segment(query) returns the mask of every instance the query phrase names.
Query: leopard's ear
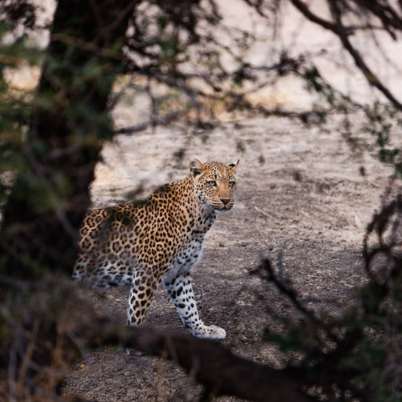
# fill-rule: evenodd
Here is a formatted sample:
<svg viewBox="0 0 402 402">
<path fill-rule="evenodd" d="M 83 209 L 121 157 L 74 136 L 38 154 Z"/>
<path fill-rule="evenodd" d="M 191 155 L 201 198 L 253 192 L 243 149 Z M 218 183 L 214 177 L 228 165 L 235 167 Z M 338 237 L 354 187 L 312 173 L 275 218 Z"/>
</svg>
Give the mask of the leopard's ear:
<svg viewBox="0 0 402 402">
<path fill-rule="evenodd" d="M 232 168 L 235 172 L 239 163 L 239 160 L 237 160 L 237 161 L 233 163 L 229 163 L 228 165 L 231 169 Z"/>
<path fill-rule="evenodd" d="M 192 161 L 190 165 L 190 170 L 193 175 L 193 176 L 197 176 L 197 175 L 201 174 L 204 164 L 197 159 L 196 159 Z"/>
</svg>

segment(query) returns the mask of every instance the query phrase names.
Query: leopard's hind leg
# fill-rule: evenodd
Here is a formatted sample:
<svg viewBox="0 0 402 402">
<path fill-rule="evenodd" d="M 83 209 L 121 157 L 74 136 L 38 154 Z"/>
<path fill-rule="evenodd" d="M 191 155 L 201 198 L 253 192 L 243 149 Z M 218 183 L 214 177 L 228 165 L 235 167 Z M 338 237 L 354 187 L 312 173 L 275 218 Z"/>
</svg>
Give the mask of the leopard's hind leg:
<svg viewBox="0 0 402 402">
<path fill-rule="evenodd" d="M 149 308 L 155 291 L 157 287 L 159 280 L 158 278 L 153 277 L 153 275 L 142 270 L 138 270 L 134 272 L 129 295 L 127 315 L 127 321 L 129 326 L 138 326 L 142 323 Z"/>
<path fill-rule="evenodd" d="M 82 253 L 78 256 L 78 257 L 74 267 L 72 275 L 72 279 L 75 281 L 83 281 L 88 278 L 90 270 L 90 267 L 93 263 L 90 255 Z"/>
</svg>

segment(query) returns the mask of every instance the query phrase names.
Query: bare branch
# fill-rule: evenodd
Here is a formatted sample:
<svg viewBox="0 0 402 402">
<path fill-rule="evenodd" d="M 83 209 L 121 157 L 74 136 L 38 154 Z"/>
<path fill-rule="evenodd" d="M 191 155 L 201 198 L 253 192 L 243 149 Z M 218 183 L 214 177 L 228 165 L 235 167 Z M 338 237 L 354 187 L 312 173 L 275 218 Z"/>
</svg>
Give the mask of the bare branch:
<svg viewBox="0 0 402 402">
<path fill-rule="evenodd" d="M 132 134 L 140 132 L 150 127 L 153 127 L 167 125 L 177 120 L 188 112 L 189 108 L 186 108 L 181 110 L 169 113 L 164 116 L 160 117 L 154 117 L 149 120 L 148 121 L 131 126 L 121 128 L 114 130 L 114 134 Z"/>
<path fill-rule="evenodd" d="M 339 39 L 354 61 L 359 70 L 362 72 L 369 84 L 378 89 L 398 110 L 402 111 L 402 104 L 380 80 L 376 74 L 370 69 L 356 48 L 354 48 L 348 38 L 348 34 L 347 27 L 343 26 L 339 18 L 338 23 L 335 24 L 324 19 L 314 14 L 306 4 L 301 0 L 291 0 L 292 4 L 310 21 L 334 33 Z M 328 3 L 333 7 L 334 3 L 330 2 Z"/>
</svg>

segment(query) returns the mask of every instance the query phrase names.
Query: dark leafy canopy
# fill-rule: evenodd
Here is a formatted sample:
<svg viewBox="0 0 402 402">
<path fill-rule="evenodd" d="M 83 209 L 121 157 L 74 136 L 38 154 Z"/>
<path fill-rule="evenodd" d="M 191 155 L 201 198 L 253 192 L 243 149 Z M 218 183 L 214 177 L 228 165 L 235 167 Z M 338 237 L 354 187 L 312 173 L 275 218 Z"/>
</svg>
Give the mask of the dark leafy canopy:
<svg viewBox="0 0 402 402">
<path fill-rule="evenodd" d="M 9 274 L 27 277 L 50 267 L 54 270 L 69 271 L 74 261 L 77 229 L 89 204 L 88 187 L 93 178 L 94 166 L 97 162 L 102 140 L 112 137 L 112 126 L 107 110 L 107 103 L 115 76 L 120 70 L 124 37 L 133 8 L 132 1 L 113 2 L 109 1 L 98 2 L 96 7 L 87 2 L 58 2 L 50 35 L 50 42 L 42 66 L 41 78 L 36 92 L 30 105 L 31 115 L 28 127 L 21 129 L 26 131 L 26 139 L 19 144 L 19 170 L 3 213 L 3 227 L 0 246 L 4 260 L 3 269 Z M 20 132 L 12 135 L 10 145 L 16 147 L 15 141 Z M 7 151 L 8 141 L 5 145 Z"/>
<path fill-rule="evenodd" d="M 289 283 L 276 274 L 276 267 L 268 260 L 262 262 L 257 274 L 277 288 L 303 317 L 302 323 L 287 323 L 285 334 L 266 333 L 267 341 L 274 342 L 285 351 L 296 350 L 301 358 L 278 371 L 237 358 L 219 346 L 190 339 L 172 338 L 147 330 L 132 333 L 114 325 L 105 318 L 82 322 L 82 317 L 94 315 L 89 306 L 79 300 L 74 288 L 48 273 L 69 273 L 74 262 L 78 226 L 90 202 L 89 188 L 102 144 L 115 134 L 110 112 L 124 91 L 111 92 L 118 74 L 144 78 L 145 85 L 130 81 L 128 87 L 147 93 L 151 100 L 152 112 L 149 120 L 136 126 L 119 129 L 123 133 L 137 132 L 151 125 L 166 124 L 180 117 L 205 128 L 218 123 L 211 104 L 222 104 L 226 109 L 296 118 L 309 125 L 324 125 L 330 115 L 340 115 L 340 127 L 351 141 L 358 130 L 371 133 L 377 141 L 380 159 L 394 166 L 396 175 L 402 171 L 401 148 L 392 144 L 392 130 L 402 125 L 400 101 L 369 65 L 363 53 L 354 46 L 353 35 L 366 30 L 373 36 L 384 33 L 392 40 L 399 40 L 402 28 L 402 3 L 383 0 L 328 0 L 328 17 L 318 15 L 306 0 L 287 0 L 308 20 L 334 35 L 354 62 L 357 70 L 381 96 L 375 103 L 362 103 L 335 89 L 325 78 L 308 54 L 292 54 L 284 48 L 272 65 L 253 65 L 242 56 L 255 39 L 251 33 L 225 27 L 216 1 L 139 1 L 125 0 L 75 1 L 59 0 L 50 26 L 39 26 L 35 4 L 28 0 L 6 0 L 0 3 L 1 34 L 0 93 L 1 128 L 0 147 L 2 223 L 0 237 L 0 301 L 0 397 L 26 400 L 32 397 L 42 401 L 58 399 L 63 375 L 54 358 L 55 352 L 67 366 L 78 356 L 72 342 L 79 333 L 84 345 L 124 344 L 175 360 L 187 370 L 191 371 L 194 355 L 201 361 L 196 377 L 205 387 L 204 400 L 213 395 L 231 394 L 256 400 L 284 400 L 397 401 L 401 399 L 401 379 L 399 373 L 400 342 L 401 262 L 397 235 L 401 220 L 401 200 L 388 200 L 368 228 L 364 251 L 368 280 L 356 305 L 340 316 L 319 315 L 309 310 Z M 299 77 L 319 100 L 310 110 L 296 111 L 279 108 L 253 107 L 246 95 L 289 75 Z M 35 93 L 15 93 L 5 78 L 5 71 L 27 62 L 41 67 L 41 77 Z M 271 27 L 286 23 L 280 11 L 285 1 L 243 0 Z M 50 28 L 50 44 L 45 52 L 28 46 L 26 35 L 30 32 Z M 41 376 L 44 367 L 59 373 L 46 383 Z M 205 351 L 214 353 L 218 364 L 209 367 Z M 351 121 L 351 113 L 360 113 L 362 123 L 359 127 Z M 151 91 L 154 84 L 169 90 L 161 95 Z M 78 303 L 86 311 L 85 315 L 72 315 Z M 217 33 L 236 39 L 229 47 Z M 266 384 L 279 388 L 275 394 L 266 394 Z M 179 101 L 170 107 L 170 90 Z M 306 331 L 312 334 L 313 342 L 306 343 Z M 221 60 L 229 55 L 231 68 Z M 246 369 L 254 375 L 237 375 Z M 215 382 L 222 374 L 226 383 Z M 14 40 L 5 37 L 12 31 Z M 367 240 L 376 239 L 374 247 Z"/>
</svg>

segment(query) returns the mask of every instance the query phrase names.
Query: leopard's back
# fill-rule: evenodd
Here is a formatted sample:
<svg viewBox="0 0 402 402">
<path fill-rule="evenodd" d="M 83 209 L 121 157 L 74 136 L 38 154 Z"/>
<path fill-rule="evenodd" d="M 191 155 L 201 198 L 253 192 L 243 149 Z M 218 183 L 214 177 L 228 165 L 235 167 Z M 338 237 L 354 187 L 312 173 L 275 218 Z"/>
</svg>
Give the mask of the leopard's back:
<svg viewBox="0 0 402 402">
<path fill-rule="evenodd" d="M 104 287 L 111 285 L 130 285 L 137 271 L 144 270 L 153 277 L 159 277 L 168 267 L 180 252 L 183 245 L 189 238 L 191 231 L 191 217 L 186 208 L 182 208 L 181 193 L 177 191 L 170 193 L 164 190 L 152 196 L 147 202 L 139 203 L 129 202 L 112 207 L 91 210 L 85 218 L 80 231 L 80 254 L 75 267 L 73 275 L 74 279 L 90 278 L 95 286 Z"/>
</svg>

